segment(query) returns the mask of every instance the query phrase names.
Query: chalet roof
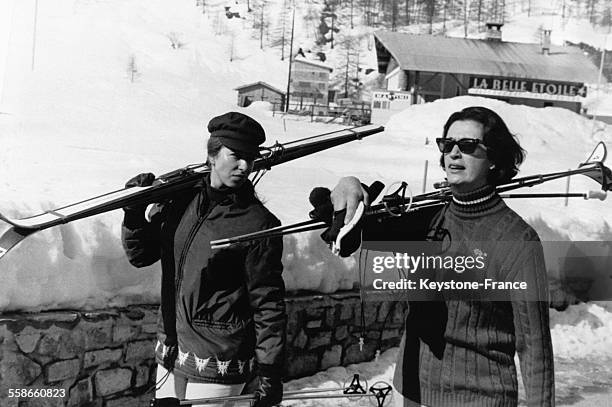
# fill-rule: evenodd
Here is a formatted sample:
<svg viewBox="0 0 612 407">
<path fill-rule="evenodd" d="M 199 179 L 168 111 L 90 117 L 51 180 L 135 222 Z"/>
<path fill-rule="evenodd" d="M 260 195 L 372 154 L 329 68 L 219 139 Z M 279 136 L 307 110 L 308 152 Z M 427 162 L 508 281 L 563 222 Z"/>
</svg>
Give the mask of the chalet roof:
<svg viewBox="0 0 612 407">
<path fill-rule="evenodd" d="M 261 81 L 257 81 L 249 84 L 242 85 L 238 87 L 234 88 L 234 90 L 239 91 L 246 88 L 260 86 L 265 87 L 271 90 L 280 94 L 284 94 L 285 92 L 265 82 Z"/>
<path fill-rule="evenodd" d="M 402 70 L 480 75 L 581 83 L 597 83 L 598 72 L 597 67 L 576 47 L 567 47 L 552 46 L 548 55 L 542 54 L 540 44 L 532 44 L 426 35 L 421 35 L 384 31 L 379 31 L 374 34 L 375 38 L 379 72 L 385 73 L 391 58 L 395 59 Z"/>
<path fill-rule="evenodd" d="M 315 61 L 310 60 L 302 58 L 294 58 L 293 61 L 295 62 L 299 62 L 314 66 L 325 69 L 329 70 L 331 73 L 334 69 L 330 67 L 321 62 Z"/>
</svg>

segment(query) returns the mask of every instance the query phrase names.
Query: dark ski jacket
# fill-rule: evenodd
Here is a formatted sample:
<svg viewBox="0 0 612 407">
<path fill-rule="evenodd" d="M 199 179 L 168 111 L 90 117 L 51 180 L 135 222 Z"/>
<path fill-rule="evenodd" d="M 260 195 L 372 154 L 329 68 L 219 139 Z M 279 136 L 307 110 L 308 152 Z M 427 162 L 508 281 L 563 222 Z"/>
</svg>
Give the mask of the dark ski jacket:
<svg viewBox="0 0 612 407">
<path fill-rule="evenodd" d="M 245 382 L 251 371 L 268 376 L 280 375 L 283 365 L 286 329 L 285 288 L 281 274 L 282 238 L 257 240 L 248 243 L 234 244 L 227 248 L 211 250 L 210 241 L 279 226 L 281 222 L 255 197 L 252 185 L 249 181 L 233 193 L 226 194 L 211 188 L 209 178 L 205 177 L 195 188 L 162 205 L 149 223 L 144 219 L 142 211 L 136 213 L 126 212 L 122 228 L 122 241 L 130 262 L 138 268 L 150 265 L 161 259 L 162 271 L 162 288 L 156 357 L 161 364 L 171 348 L 178 345 L 178 353 L 174 366 L 175 371 L 191 378 L 208 382 L 229 384 Z"/>
</svg>

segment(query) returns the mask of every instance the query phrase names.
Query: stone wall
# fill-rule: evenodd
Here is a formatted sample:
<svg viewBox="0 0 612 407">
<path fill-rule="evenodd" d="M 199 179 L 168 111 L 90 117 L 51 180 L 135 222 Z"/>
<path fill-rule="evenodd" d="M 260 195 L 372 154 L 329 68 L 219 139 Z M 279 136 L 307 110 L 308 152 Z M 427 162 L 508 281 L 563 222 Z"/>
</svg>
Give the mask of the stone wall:
<svg viewBox="0 0 612 407">
<path fill-rule="evenodd" d="M 8 407 L 37 406 L 147 406 L 151 395 L 145 394 L 154 383 L 154 370 L 153 350 L 156 327 L 157 306 L 135 306 L 124 309 L 117 309 L 94 312 L 48 312 L 37 314 L 22 314 L 2 315 L 0 319 L 0 405 Z M 9 397 L 9 389 L 56 389 L 54 393 L 47 390 L 51 397 Z"/>
<path fill-rule="evenodd" d="M 377 350 L 383 351 L 391 347 L 399 345 L 402 330 L 406 304 L 401 302 L 363 302 L 363 309 L 357 292 L 339 294 L 293 297 L 287 299 L 287 311 L 289 315 L 288 332 L 288 345 L 287 378 L 295 378 L 312 374 L 333 366 L 344 366 L 373 359 Z M 364 341 L 362 351 L 358 340 L 363 335 Z"/>
<path fill-rule="evenodd" d="M 34 314 L 0 314 L 0 405 L 8 407 L 85 406 L 99 407 L 148 406 L 155 380 L 155 366 L 153 357 L 157 312 L 155 304 L 92 312 L 63 311 Z M 289 317 L 288 332 L 287 379 L 305 376 L 333 366 L 345 365 L 373 359 L 376 352 L 398 345 L 405 308 L 403 303 L 381 302 L 366 302 L 362 309 L 358 293 L 351 292 L 331 295 L 292 296 L 286 299 Z M 27 392 L 37 390 L 45 392 L 44 397 L 28 397 Z M 27 393 L 25 397 L 8 397 L 11 390 Z M 358 338 L 364 335 L 364 344 L 361 351 Z"/>
</svg>

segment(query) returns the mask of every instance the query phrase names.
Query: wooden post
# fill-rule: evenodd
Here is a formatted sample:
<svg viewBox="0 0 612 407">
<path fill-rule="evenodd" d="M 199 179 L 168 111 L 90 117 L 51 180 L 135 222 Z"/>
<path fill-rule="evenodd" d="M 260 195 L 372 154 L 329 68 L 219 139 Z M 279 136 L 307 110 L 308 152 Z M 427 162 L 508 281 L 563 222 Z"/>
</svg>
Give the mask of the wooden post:
<svg viewBox="0 0 612 407">
<path fill-rule="evenodd" d="M 570 189 L 570 176 L 567 177 L 566 186 L 566 194 L 568 194 Z M 569 198 L 567 195 L 565 198 L 565 204 L 566 208 L 568 206 Z M 569 169 L 568 170 L 569 172 Z"/>
<path fill-rule="evenodd" d="M 291 34 L 290 48 L 289 57 L 289 68 L 287 81 L 286 98 L 286 105 L 285 112 L 288 113 L 289 111 L 291 85 L 292 58 L 292 52 L 294 36 L 295 14 L 295 4 L 293 3 L 292 25 Z M 284 45 L 283 48 L 284 50 Z"/>
<path fill-rule="evenodd" d="M 422 189 L 422 193 L 425 193 L 426 191 L 427 182 L 428 164 L 428 160 L 425 160 L 424 169 L 423 184 Z"/>
<path fill-rule="evenodd" d="M 34 70 L 35 62 L 36 41 L 37 35 L 37 24 L 38 4 L 38 0 L 35 0 L 33 30 L 32 51 L 31 68 L 32 72 Z"/>
</svg>

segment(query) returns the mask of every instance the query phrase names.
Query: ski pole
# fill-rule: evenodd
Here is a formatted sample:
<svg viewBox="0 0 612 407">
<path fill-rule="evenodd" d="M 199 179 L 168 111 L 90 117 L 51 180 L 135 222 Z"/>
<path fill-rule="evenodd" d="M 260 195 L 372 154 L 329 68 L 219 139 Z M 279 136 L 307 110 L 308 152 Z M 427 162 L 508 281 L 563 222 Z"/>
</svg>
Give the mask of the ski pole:
<svg viewBox="0 0 612 407">
<path fill-rule="evenodd" d="M 326 399 L 353 398 L 372 397 L 376 399 L 378 407 L 383 407 L 385 399 L 392 390 L 391 386 L 385 383 L 385 386 L 376 388 L 372 386 L 369 393 L 322 394 L 315 394 L 325 392 L 342 390 L 344 389 L 321 389 L 286 392 L 282 400 L 284 401 L 293 400 Z M 255 394 L 244 395 L 221 397 L 183 400 L 179 401 L 179 405 L 200 405 L 213 404 L 225 402 L 241 403 L 246 402 L 255 402 Z"/>
<path fill-rule="evenodd" d="M 354 374 L 349 385 L 341 388 L 310 389 L 285 391 L 283 397 L 283 401 L 288 400 L 319 399 L 375 397 L 378 407 L 383 407 L 386 398 L 393 388 L 390 385 L 381 381 L 376 383 L 369 388 L 369 394 L 361 384 L 359 374 Z M 179 400 L 175 398 L 153 399 L 151 403 L 151 407 L 176 407 L 182 405 L 204 405 L 228 402 L 239 403 L 246 402 L 253 403 L 256 399 L 256 394 L 252 394 L 192 399 Z M 320 393 L 341 392 L 343 394 L 322 394 Z"/>
</svg>

